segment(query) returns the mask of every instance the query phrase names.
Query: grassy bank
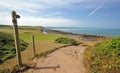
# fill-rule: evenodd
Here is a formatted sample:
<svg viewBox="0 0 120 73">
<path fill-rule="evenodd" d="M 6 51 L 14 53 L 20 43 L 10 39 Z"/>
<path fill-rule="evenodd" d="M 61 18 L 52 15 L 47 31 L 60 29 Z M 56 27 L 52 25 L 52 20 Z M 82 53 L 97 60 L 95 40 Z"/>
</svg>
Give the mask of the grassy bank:
<svg viewBox="0 0 120 73">
<path fill-rule="evenodd" d="M 12 35 L 0 32 L 0 64 L 9 59 L 13 58 L 16 54 L 15 55 L 16 52 L 14 44 L 14 39 Z M 22 40 L 20 40 L 20 49 L 21 51 L 25 50 L 28 44 Z"/>
<path fill-rule="evenodd" d="M 87 73 L 119 73 L 120 71 L 120 37 L 115 37 L 117 38 L 110 39 L 97 44 L 93 46 L 86 49 L 84 57 L 84 61 L 87 71 Z"/>
<path fill-rule="evenodd" d="M 41 55 L 39 54 L 44 53 L 47 51 L 52 50 L 58 47 L 64 46 L 64 44 L 54 43 L 55 39 L 63 36 L 61 35 L 47 34 L 42 34 L 40 30 L 41 27 L 35 27 L 21 26 L 20 28 L 19 26 L 19 31 L 20 35 L 19 33 L 20 39 L 21 39 L 28 43 L 28 47 L 22 52 L 22 58 L 23 64 L 29 64 L 31 63 L 33 58 L 32 43 L 31 36 L 34 35 L 35 39 L 35 43 L 36 51 L 37 55 Z M 16 60 L 16 56 L 15 58 L 13 58 L 4 62 L 5 63 L 0 64 L 0 68 L 2 69 L 6 68 L 10 68 L 16 65 L 17 64 Z M 11 26 L 0 26 L 0 32 L 8 33 L 12 35 L 13 35 L 13 30 Z"/>
</svg>

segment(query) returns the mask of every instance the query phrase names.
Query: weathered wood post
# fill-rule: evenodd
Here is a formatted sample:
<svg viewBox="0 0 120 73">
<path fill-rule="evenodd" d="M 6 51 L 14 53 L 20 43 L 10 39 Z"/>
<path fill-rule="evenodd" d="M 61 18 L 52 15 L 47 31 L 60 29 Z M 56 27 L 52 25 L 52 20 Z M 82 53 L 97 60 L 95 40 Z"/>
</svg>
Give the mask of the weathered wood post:
<svg viewBox="0 0 120 73">
<path fill-rule="evenodd" d="M 21 57 L 20 46 L 19 35 L 17 23 L 17 18 L 20 18 L 20 16 L 15 13 L 17 12 L 13 11 L 11 13 L 13 26 L 14 33 L 15 45 L 16 49 L 16 53 L 17 57 L 18 65 L 19 66 L 21 67 L 22 65 L 22 61 Z"/>
<path fill-rule="evenodd" d="M 32 35 L 32 40 L 33 52 L 34 58 L 36 56 L 35 47 L 34 35 Z"/>
</svg>

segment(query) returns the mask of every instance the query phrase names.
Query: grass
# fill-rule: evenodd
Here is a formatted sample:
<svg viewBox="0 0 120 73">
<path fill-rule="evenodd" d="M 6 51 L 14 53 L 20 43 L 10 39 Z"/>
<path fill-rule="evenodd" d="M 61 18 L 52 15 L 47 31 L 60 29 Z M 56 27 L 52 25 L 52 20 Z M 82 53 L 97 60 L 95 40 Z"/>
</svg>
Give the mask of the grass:
<svg viewBox="0 0 120 73">
<path fill-rule="evenodd" d="M 14 43 L 14 39 L 12 35 L 0 32 L 0 63 L 2 63 L 8 59 L 13 58 L 15 55 L 16 50 L 15 49 Z M 25 50 L 26 46 L 27 48 L 27 43 L 26 43 L 22 40 L 20 40 L 20 49 L 21 51 Z"/>
<path fill-rule="evenodd" d="M 22 53 L 21 51 L 22 56 L 22 60 L 23 64 L 28 64 L 32 63 L 33 55 L 32 47 L 32 43 L 31 36 L 34 35 L 35 39 L 36 54 L 39 55 L 42 53 L 45 53 L 46 51 L 53 50 L 56 48 L 66 45 L 64 44 L 54 43 L 54 40 L 60 37 L 64 37 L 61 35 L 47 34 L 42 34 L 40 30 L 40 27 L 32 27 L 28 26 L 30 27 L 25 26 L 21 26 L 20 28 L 19 26 L 19 31 L 20 35 L 19 33 L 20 39 L 21 39 L 28 43 L 29 44 L 27 48 Z M 17 63 L 16 58 L 17 57 L 13 58 L 4 62 L 3 64 L 0 64 L 0 68 L 2 69 L 6 68 L 10 68 L 16 65 Z M 3 32 L 8 33 L 13 35 L 13 32 L 12 27 L 8 26 L 3 26 L 5 27 L 1 26 L 3 27 L 0 26 L 0 31 Z"/>
<path fill-rule="evenodd" d="M 97 44 L 86 49 L 84 57 L 84 61 L 87 71 L 87 73 L 119 73 L 120 71 L 120 37 L 116 37 L 116 38 L 111 39 L 103 41 L 103 42 Z"/>
</svg>

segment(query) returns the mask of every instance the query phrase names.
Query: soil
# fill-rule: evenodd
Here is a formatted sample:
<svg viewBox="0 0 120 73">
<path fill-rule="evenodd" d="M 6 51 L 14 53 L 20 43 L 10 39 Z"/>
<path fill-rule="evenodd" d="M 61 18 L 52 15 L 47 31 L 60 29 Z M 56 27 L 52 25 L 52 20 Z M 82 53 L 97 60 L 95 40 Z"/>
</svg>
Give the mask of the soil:
<svg viewBox="0 0 120 73">
<path fill-rule="evenodd" d="M 45 57 L 42 57 L 35 60 L 36 66 L 28 70 L 27 73 L 85 73 L 85 69 L 83 65 L 83 54 L 86 47 L 80 46 L 68 46 L 70 47 L 59 48 L 61 49 L 57 50 L 54 52 L 50 54 Z"/>
</svg>

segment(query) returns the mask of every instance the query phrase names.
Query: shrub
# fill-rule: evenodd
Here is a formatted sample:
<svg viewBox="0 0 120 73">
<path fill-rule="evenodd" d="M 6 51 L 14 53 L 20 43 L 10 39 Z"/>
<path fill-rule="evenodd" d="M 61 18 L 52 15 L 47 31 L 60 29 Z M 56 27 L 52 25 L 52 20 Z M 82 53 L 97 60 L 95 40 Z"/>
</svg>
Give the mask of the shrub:
<svg viewBox="0 0 120 73">
<path fill-rule="evenodd" d="M 114 38 L 110 40 L 105 41 L 101 43 L 97 44 L 93 47 L 88 47 L 90 48 L 86 49 L 84 59 L 85 65 L 88 71 L 88 73 L 119 73 L 120 71 L 120 37 L 115 37 L 117 38 Z"/>
<path fill-rule="evenodd" d="M 73 39 L 65 37 L 60 37 L 62 38 L 58 38 L 54 41 L 57 43 L 67 44 L 78 45 L 77 41 Z"/>
<path fill-rule="evenodd" d="M 13 45 L 14 43 L 14 41 L 13 36 L 12 36 L 9 34 L 4 33 L 0 32 L 0 44 L 1 46 L 6 45 Z"/>
<path fill-rule="evenodd" d="M 12 35 L 0 32 L 0 63 L 4 62 L 6 60 L 14 57 L 16 52 L 14 43 L 14 39 Z M 26 49 L 24 48 L 26 48 L 28 44 L 22 40 L 20 40 L 20 50 L 22 51 Z"/>
</svg>

